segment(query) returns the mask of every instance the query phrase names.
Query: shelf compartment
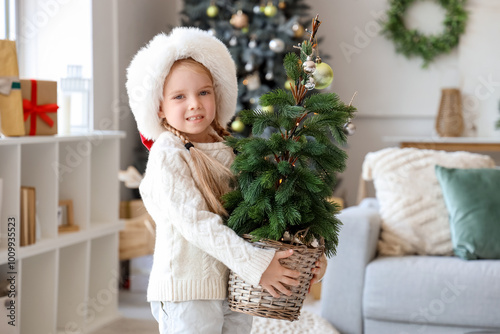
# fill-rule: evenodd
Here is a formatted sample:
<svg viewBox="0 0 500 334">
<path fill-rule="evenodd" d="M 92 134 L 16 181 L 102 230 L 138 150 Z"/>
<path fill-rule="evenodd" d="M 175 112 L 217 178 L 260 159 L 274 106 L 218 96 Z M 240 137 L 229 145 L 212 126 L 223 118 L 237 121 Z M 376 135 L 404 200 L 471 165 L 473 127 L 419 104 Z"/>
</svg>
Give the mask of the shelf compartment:
<svg viewBox="0 0 500 334">
<path fill-rule="evenodd" d="M 87 325 L 90 328 L 100 325 L 104 322 L 117 318 L 118 300 L 119 263 L 118 256 L 118 235 L 115 233 L 91 240 L 89 287 L 89 301 Z"/>
<path fill-rule="evenodd" d="M 90 177 L 90 158 L 92 147 L 90 141 L 68 141 L 59 143 L 57 170 L 58 169 L 57 177 L 59 193 L 59 201 L 64 200 L 70 200 L 73 202 L 74 224 L 79 226 L 80 230 L 84 230 L 88 228 L 89 218 L 89 201 L 90 195 L 89 191 Z"/>
<path fill-rule="evenodd" d="M 119 139 L 110 139 L 108 140 L 94 141 L 91 159 L 91 172 L 92 176 L 90 193 L 91 195 L 91 224 L 95 225 L 112 222 L 116 222 L 119 218 L 118 216 L 119 200 L 119 182 L 118 178 L 119 162 Z"/>
<path fill-rule="evenodd" d="M 57 164 L 57 145 L 54 143 L 39 143 L 35 144 L 26 144 L 21 146 L 21 186 L 34 187 L 36 200 L 37 231 L 38 241 L 57 237 L 57 205 L 58 199 L 56 183 L 57 179 L 57 172 L 56 168 Z"/>
<path fill-rule="evenodd" d="M 21 308 L 19 316 L 21 334 L 44 333 L 51 333 L 55 332 L 56 326 L 56 312 L 57 304 L 56 300 L 57 275 L 57 251 L 50 251 L 21 260 L 21 283 L 19 289 L 21 301 Z"/>
<path fill-rule="evenodd" d="M 58 303 L 57 326 L 58 330 L 67 333 L 73 333 L 82 332 L 85 324 L 87 308 L 88 282 L 89 258 L 89 242 L 83 242 L 70 246 L 64 247 L 59 250 L 59 269 L 58 283 Z"/>
<path fill-rule="evenodd" d="M 12 216 L 15 220 L 16 228 L 16 246 L 19 247 L 20 231 L 20 215 L 20 177 L 21 171 L 19 167 L 21 158 L 20 151 L 20 145 L 0 145 L 0 177 L 2 180 L 2 190 L 0 194 L 0 221 L 2 222 L 0 225 L 0 253 L 4 254 L 8 245 L 7 241 L 8 223 L 8 218 Z M 4 263 L 3 258 L 0 263 Z"/>
</svg>

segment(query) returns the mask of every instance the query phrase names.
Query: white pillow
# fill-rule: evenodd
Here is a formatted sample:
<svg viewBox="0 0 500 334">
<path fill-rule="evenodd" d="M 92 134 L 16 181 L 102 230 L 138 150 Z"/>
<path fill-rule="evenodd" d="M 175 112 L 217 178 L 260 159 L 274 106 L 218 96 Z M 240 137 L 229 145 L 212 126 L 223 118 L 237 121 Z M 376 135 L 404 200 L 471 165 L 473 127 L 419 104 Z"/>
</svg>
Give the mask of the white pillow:
<svg viewBox="0 0 500 334">
<path fill-rule="evenodd" d="M 368 181 L 373 180 L 377 199 L 379 201 L 382 227 L 378 245 L 379 255 L 405 255 L 409 254 L 430 255 L 449 255 L 453 254 L 447 208 L 434 170 L 436 164 L 442 166 L 450 168 L 493 168 L 495 164 L 492 158 L 486 155 L 464 152 L 450 152 L 409 148 L 388 148 L 376 152 L 368 153 L 364 160 L 362 173 L 363 179 Z"/>
</svg>

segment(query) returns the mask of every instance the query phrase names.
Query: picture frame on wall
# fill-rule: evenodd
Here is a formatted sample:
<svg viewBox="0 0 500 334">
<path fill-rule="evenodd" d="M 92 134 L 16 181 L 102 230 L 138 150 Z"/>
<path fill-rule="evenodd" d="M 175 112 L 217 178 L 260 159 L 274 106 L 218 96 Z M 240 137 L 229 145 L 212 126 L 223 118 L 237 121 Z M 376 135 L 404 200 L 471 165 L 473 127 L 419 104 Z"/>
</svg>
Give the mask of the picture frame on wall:
<svg viewBox="0 0 500 334">
<path fill-rule="evenodd" d="M 79 230 L 79 226 L 74 223 L 73 202 L 72 200 L 60 200 L 57 213 L 58 225 L 58 230 L 60 233 L 65 232 L 73 232 Z"/>
</svg>

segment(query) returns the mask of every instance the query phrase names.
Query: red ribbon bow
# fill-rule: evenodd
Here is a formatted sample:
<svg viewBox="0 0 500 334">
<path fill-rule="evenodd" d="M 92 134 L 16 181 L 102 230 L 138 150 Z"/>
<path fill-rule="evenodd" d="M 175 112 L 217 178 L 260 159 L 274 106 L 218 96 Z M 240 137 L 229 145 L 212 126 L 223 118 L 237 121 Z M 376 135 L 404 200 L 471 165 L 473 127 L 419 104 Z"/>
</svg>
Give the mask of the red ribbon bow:
<svg viewBox="0 0 500 334">
<path fill-rule="evenodd" d="M 24 122 L 31 116 L 30 125 L 30 130 L 29 135 L 33 137 L 36 133 L 37 124 L 36 119 L 37 114 L 49 127 L 53 127 L 54 121 L 45 113 L 52 112 L 57 112 L 58 107 L 57 104 L 53 104 L 37 105 L 37 81 L 32 79 L 31 80 L 31 101 L 23 98 Z"/>
</svg>

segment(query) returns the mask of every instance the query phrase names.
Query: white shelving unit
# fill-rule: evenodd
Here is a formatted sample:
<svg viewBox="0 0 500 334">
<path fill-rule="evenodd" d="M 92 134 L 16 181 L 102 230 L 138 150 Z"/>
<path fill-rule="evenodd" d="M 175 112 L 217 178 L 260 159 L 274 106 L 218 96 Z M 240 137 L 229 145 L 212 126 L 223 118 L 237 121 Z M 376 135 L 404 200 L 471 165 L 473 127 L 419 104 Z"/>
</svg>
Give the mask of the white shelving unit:
<svg viewBox="0 0 500 334">
<path fill-rule="evenodd" d="M 8 326 L 9 333 L 21 334 L 44 333 L 87 333 L 118 317 L 118 281 L 119 277 L 118 234 L 123 225 L 119 218 L 119 182 L 117 177 L 119 168 L 119 142 L 125 133 L 100 131 L 88 134 L 61 136 L 5 138 L 0 139 L 0 177 L 3 181 L 3 189 L 0 231 L 0 272 L 2 276 L 11 275 L 15 276 L 15 327 Z M 38 231 L 39 237 L 34 244 L 20 248 L 20 186 L 36 187 Z M 58 233 L 57 208 L 60 200 L 73 200 L 74 222 L 80 227 L 77 232 Z M 16 223 L 15 251 L 9 250 L 8 229 L 9 218 L 14 218 Z M 2 319 L 1 329 L 4 323 L 10 319 Z"/>
</svg>

